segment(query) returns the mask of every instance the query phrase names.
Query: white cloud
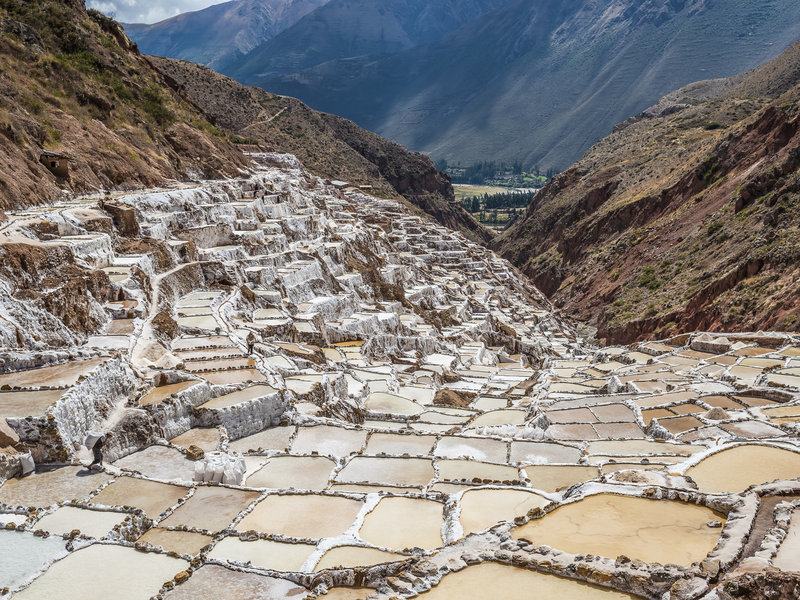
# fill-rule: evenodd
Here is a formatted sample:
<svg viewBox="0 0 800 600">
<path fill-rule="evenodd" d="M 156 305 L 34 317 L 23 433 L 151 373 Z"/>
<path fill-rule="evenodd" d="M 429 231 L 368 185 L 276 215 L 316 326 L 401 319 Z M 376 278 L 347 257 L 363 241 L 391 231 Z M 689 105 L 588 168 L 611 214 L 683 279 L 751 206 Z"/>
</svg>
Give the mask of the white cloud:
<svg viewBox="0 0 800 600">
<path fill-rule="evenodd" d="M 181 13 L 201 9 L 220 2 L 222 0 L 86 0 L 87 8 L 93 8 L 123 23 L 154 23 Z"/>
</svg>

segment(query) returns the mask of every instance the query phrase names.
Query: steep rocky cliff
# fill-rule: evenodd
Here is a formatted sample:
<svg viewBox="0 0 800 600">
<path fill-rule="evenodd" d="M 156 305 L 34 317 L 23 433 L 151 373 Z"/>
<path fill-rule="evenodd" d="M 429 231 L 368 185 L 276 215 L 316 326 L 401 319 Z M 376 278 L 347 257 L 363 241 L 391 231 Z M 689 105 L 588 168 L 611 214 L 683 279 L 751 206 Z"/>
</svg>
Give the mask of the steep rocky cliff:
<svg viewBox="0 0 800 600">
<path fill-rule="evenodd" d="M 131 188 L 159 184 L 168 179 L 206 178 L 235 174 L 247 161 L 230 141 L 227 134 L 212 127 L 201 113 L 182 96 L 165 86 L 163 76 L 137 51 L 118 24 L 94 11 L 86 11 L 82 1 L 37 0 L 26 2 L 3 0 L 0 4 L 0 156 L 0 208 L 37 203 L 59 197 L 63 189 L 84 192 L 115 187 Z M 43 151 L 62 153 L 70 159 L 68 176 L 56 177 L 39 161 Z"/>
<path fill-rule="evenodd" d="M 522 219 L 497 239 L 494 246 L 524 270 L 556 304 L 599 327 L 598 336 L 612 342 L 625 342 L 692 329 L 733 330 L 766 328 L 793 330 L 800 328 L 800 247 L 800 89 L 798 77 L 799 43 L 775 61 L 734 80 L 702 83 L 680 90 L 594 146 L 581 160 L 553 180 L 532 201 Z"/>
<path fill-rule="evenodd" d="M 454 198 L 449 178 L 438 171 L 428 157 L 408 150 L 337 116 L 314 111 L 296 99 L 274 95 L 257 88 L 246 87 L 205 67 L 189 62 L 163 58 L 149 57 L 182 94 L 186 94 L 220 127 L 233 132 L 244 141 L 249 141 L 271 151 L 289 152 L 297 156 L 309 170 L 320 176 L 372 187 L 372 192 L 388 197 L 400 197 L 433 216 L 442 224 L 460 231 L 473 240 L 485 243 L 491 239 L 491 233 L 471 217 Z"/>
</svg>

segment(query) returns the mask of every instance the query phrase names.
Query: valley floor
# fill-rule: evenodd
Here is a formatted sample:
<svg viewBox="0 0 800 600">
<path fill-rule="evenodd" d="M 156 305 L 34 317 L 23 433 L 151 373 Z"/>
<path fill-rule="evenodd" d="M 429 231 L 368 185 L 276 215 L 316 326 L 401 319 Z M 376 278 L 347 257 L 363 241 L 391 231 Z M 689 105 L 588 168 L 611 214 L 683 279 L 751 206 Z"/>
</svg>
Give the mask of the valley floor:
<svg viewBox="0 0 800 600">
<path fill-rule="evenodd" d="M 19 256 L 26 273 L 43 272 L 68 254 L 75 268 L 106 273 L 108 287 L 56 317 L 49 299 L 64 281 L 0 278 L 0 568 L 0 594 L 17 598 L 216 598 L 451 599 L 510 597 L 724 599 L 755 586 L 782 598 L 797 590 L 800 561 L 800 337 L 777 333 L 691 334 L 625 347 L 597 347 L 506 261 L 460 235 L 409 213 L 401 204 L 311 176 L 289 155 L 255 155 L 260 165 L 246 178 L 185 188 L 81 199 L 10 214 L 0 229 L 0 248 Z M 106 434 L 103 469 L 91 469 L 87 436 Z"/>
</svg>

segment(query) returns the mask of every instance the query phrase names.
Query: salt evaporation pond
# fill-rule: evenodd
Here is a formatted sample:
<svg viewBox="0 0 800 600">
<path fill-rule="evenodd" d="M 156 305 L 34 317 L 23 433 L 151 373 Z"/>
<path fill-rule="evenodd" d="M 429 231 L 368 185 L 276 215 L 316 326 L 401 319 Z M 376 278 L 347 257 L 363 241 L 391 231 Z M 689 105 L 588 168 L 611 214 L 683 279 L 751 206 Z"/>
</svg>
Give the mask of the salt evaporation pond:
<svg viewBox="0 0 800 600">
<path fill-rule="evenodd" d="M 0 589 L 6 587 L 12 589 L 24 584 L 31 579 L 50 562 L 66 552 L 66 542 L 60 537 L 41 538 L 26 532 L 8 531 L 0 528 L 0 555 L 3 559 L 0 563 Z M 17 522 L 21 523 L 24 519 L 21 515 Z"/>
<path fill-rule="evenodd" d="M 748 444 L 733 447 L 714 454 L 704 459 L 697 465 L 689 469 L 686 474 L 696 482 L 700 490 L 709 493 L 740 492 L 752 485 L 769 482 L 779 479 L 796 479 L 800 474 L 800 453 L 769 446 Z"/>
<path fill-rule="evenodd" d="M 331 473 L 336 464 L 330 459 L 325 457 L 305 456 L 277 456 L 269 459 L 268 463 L 247 478 L 246 482 L 249 487 L 279 489 L 322 490 L 328 486 Z"/>
<path fill-rule="evenodd" d="M 53 505 L 58 502 L 68 499 L 82 499 L 112 479 L 111 475 L 101 472 L 93 472 L 81 467 L 64 467 L 56 469 L 40 471 L 32 474 L 23 479 L 8 479 L 0 488 L 0 502 L 13 506 L 29 506 L 41 508 Z"/>
<path fill-rule="evenodd" d="M 255 530 L 266 533 L 283 535 L 289 537 L 317 539 L 336 536 L 345 532 L 355 520 L 363 505 L 361 501 L 335 496 L 311 495 L 271 495 L 260 502 L 235 528 L 239 531 Z"/>
<path fill-rule="evenodd" d="M 238 514 L 259 497 L 259 492 L 238 490 L 230 488 L 211 486 L 196 487 L 194 494 L 181 506 L 161 523 L 164 527 L 182 525 L 192 528 L 216 532 L 226 528 Z"/>
<path fill-rule="evenodd" d="M 115 545 L 96 544 L 74 552 L 55 563 L 29 586 L 15 595 L 14 599 L 27 600 L 44 600 L 57 598 L 63 600 L 141 600 L 155 595 L 164 583 L 189 566 L 187 561 L 161 554 L 140 552 L 134 549 Z"/>
<path fill-rule="evenodd" d="M 418 458 L 390 458 L 357 456 L 351 459 L 349 463 L 338 474 L 336 480 L 340 483 L 382 483 L 401 486 L 425 486 L 434 476 L 434 468 L 431 460 Z"/>
<path fill-rule="evenodd" d="M 460 521 L 465 535 L 481 531 L 501 521 L 509 521 L 518 516 L 525 516 L 529 510 L 546 506 L 550 502 L 537 494 L 521 490 L 479 489 L 465 491 L 461 499 Z"/>
<path fill-rule="evenodd" d="M 127 517 L 127 513 L 90 510 L 69 506 L 64 506 L 36 521 L 35 529 L 40 529 L 51 534 L 63 535 L 77 529 L 83 534 L 98 539 L 107 535 L 115 525 L 119 524 Z"/>
<path fill-rule="evenodd" d="M 778 551 L 772 562 L 773 566 L 785 571 L 800 572 L 800 508 L 796 508 L 792 514 L 789 531 L 778 549 Z"/>
<path fill-rule="evenodd" d="M 212 558 L 243 563 L 249 562 L 255 566 L 278 571 L 299 571 L 315 549 L 314 545 L 302 543 L 295 544 L 266 540 L 243 541 L 236 537 L 230 536 L 217 543 L 209 555 Z"/>
<path fill-rule="evenodd" d="M 106 360 L 105 358 L 96 358 L 61 364 L 0 375 L 0 388 L 6 385 L 12 388 L 17 387 L 21 388 L 32 387 L 62 387 L 75 385 L 79 378 L 87 374 Z"/>
<path fill-rule="evenodd" d="M 160 546 L 166 551 L 170 551 L 181 554 L 197 555 L 202 548 L 211 543 L 213 538 L 207 535 L 193 532 L 177 530 L 168 530 L 156 527 L 147 531 L 138 541 L 148 543 L 154 546 Z"/>
<path fill-rule="evenodd" d="M 325 554 L 316 566 L 315 571 L 340 567 L 351 567 L 373 565 L 401 560 L 407 557 L 373 548 L 353 546 L 342 546 L 331 549 Z"/>
<path fill-rule="evenodd" d="M 401 497 L 384 497 L 366 517 L 360 531 L 360 536 L 366 541 L 377 546 L 399 549 L 418 547 L 429 550 L 442 546 L 441 530 L 443 523 L 443 504 L 430 500 Z"/>
<path fill-rule="evenodd" d="M 179 486 L 136 478 L 123 476 L 116 479 L 90 499 L 90 503 L 111 506 L 135 506 L 143 510 L 149 518 L 154 519 L 169 508 L 175 505 L 188 492 L 188 488 Z"/>
<path fill-rule="evenodd" d="M 217 565 L 210 564 L 202 567 L 193 573 L 190 579 L 165 595 L 165 600 L 204 600 L 219 597 L 222 589 L 226 600 L 260 600 L 293 599 L 301 600 L 309 591 L 287 580 L 249 573 L 236 571 Z"/>
<path fill-rule="evenodd" d="M 717 521 L 724 522 L 724 517 L 708 508 L 676 501 L 656 500 L 612 494 L 597 494 L 563 506 L 512 531 L 513 537 L 527 539 L 535 545 L 545 545 L 574 554 L 592 554 L 613 558 L 623 555 L 653 563 L 686 565 L 704 559 L 717 543 L 721 529 L 708 526 L 709 522 Z"/>
<path fill-rule="evenodd" d="M 431 590 L 418 596 L 427 600 L 484 600 L 488 598 L 529 598 L 539 600 L 563 600 L 579 598 L 583 600 L 631 600 L 633 596 L 623 593 L 556 576 L 495 563 L 482 563 L 447 575 Z"/>
</svg>

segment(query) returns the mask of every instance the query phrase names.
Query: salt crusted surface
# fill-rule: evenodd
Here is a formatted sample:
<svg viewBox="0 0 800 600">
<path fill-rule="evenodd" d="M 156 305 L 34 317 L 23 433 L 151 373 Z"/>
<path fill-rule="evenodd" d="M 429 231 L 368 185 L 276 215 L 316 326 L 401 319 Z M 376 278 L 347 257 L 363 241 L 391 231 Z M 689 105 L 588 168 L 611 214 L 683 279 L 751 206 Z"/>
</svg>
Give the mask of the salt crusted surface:
<svg viewBox="0 0 800 600">
<path fill-rule="evenodd" d="M 173 574 L 169 581 L 130 580 L 125 597 L 178 599 L 225 588 L 235 598 L 267 597 L 408 598 L 423 595 L 450 574 L 487 561 L 573 579 L 576 597 L 592 592 L 577 581 L 648 598 L 720 598 L 744 588 L 791 589 L 800 509 L 800 339 L 779 333 L 695 334 L 627 347 L 597 348 L 510 265 L 490 252 L 392 202 L 312 177 L 293 157 L 266 155 L 248 178 L 152 192 L 77 199 L 60 205 L 11 214 L 0 230 L 0 244 L 44 261 L 37 268 L 51 268 L 49 256 L 69 256 L 75 269 L 103 269 L 109 285 L 86 296 L 84 323 L 106 322 L 100 329 L 70 328 L 64 312 L 33 299 L 25 284 L 44 294 L 59 281 L 0 277 L 0 524 L 31 560 L 0 561 L 0 594 L 45 595 L 74 569 L 87 569 L 88 556 Z M 677 564 L 646 563 L 625 537 L 648 540 L 664 557 L 691 537 L 694 554 Z M 89 433 L 106 433 L 105 472 L 88 471 L 91 454 L 82 444 Z M 536 539 L 538 527 L 568 517 L 570 525 L 550 547 Z M 23 456 L 30 452 L 38 472 L 19 479 Z M 587 511 L 589 497 L 602 498 L 603 513 Z M 97 227 L 104 209 L 113 216 L 114 228 Z M 102 589 L 114 575 L 111 569 L 95 574 Z M 595 552 L 587 530 L 605 545 Z M 466 589 L 459 597 L 476 597 L 484 592 Z"/>
</svg>

